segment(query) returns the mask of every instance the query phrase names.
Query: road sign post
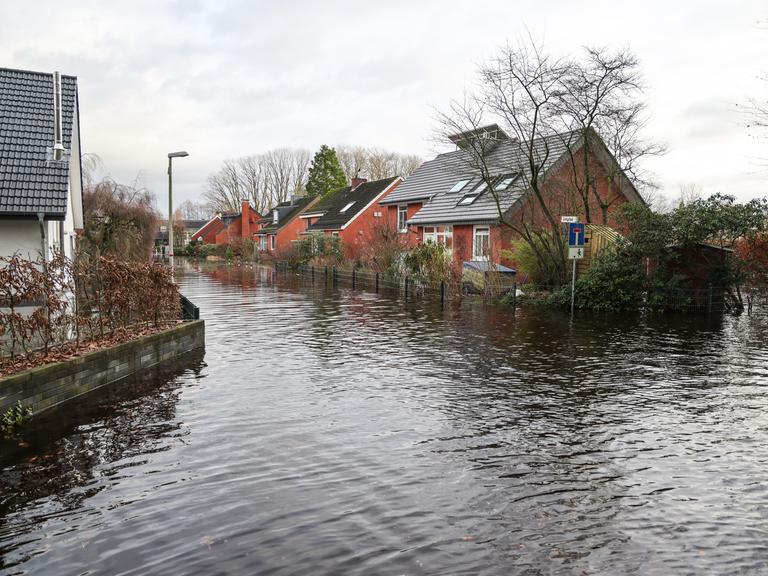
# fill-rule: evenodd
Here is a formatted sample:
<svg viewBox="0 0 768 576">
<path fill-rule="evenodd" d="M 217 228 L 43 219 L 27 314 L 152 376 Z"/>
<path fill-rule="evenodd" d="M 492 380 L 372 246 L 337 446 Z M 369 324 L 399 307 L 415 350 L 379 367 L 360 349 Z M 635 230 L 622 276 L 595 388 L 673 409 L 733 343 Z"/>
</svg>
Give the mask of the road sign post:
<svg viewBox="0 0 768 576">
<path fill-rule="evenodd" d="M 575 305 L 575 291 L 576 269 L 577 260 L 582 259 L 584 255 L 584 249 L 585 231 L 586 225 L 577 221 L 577 217 L 566 216 L 562 216 L 561 221 L 568 224 L 568 242 L 569 246 L 568 257 L 572 262 L 572 278 L 571 301 L 571 313 L 573 316 Z"/>
</svg>

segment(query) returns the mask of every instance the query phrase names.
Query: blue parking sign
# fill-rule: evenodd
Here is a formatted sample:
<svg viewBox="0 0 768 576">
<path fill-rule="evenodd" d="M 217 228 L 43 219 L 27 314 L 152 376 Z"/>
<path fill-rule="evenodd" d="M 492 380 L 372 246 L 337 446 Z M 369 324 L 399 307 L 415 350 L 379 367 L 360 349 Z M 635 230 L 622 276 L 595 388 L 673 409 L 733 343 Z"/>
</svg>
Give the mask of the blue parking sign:
<svg viewBox="0 0 768 576">
<path fill-rule="evenodd" d="M 585 223 L 569 223 L 569 227 L 568 242 L 569 246 L 584 246 Z"/>
</svg>

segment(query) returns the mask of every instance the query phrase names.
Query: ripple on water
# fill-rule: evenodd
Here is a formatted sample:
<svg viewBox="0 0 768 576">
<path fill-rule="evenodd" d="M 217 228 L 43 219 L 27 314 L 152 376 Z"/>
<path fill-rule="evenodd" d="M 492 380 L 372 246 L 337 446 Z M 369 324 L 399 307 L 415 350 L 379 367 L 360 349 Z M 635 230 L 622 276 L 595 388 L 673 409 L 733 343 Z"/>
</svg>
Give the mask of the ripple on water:
<svg viewBox="0 0 768 576">
<path fill-rule="evenodd" d="M 327 290 L 262 269 L 208 266 L 179 273 L 184 293 L 199 305 L 206 322 L 207 353 L 178 370 L 160 373 L 94 399 L 75 418 L 46 423 L 41 431 L 25 439 L 31 446 L 0 459 L 0 570 L 12 574 L 603 574 L 766 573 L 768 560 L 765 511 L 768 449 L 766 316 L 727 318 L 567 318 L 528 310 L 511 313 L 470 303 L 441 309 L 429 303 L 406 303 L 351 289 Z"/>
</svg>

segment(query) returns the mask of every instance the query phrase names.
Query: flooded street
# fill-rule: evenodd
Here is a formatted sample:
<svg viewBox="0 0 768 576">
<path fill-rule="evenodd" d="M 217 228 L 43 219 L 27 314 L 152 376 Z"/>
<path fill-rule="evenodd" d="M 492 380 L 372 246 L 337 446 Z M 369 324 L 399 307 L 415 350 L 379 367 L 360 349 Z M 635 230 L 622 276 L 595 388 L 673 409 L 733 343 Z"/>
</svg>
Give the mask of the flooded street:
<svg viewBox="0 0 768 576">
<path fill-rule="evenodd" d="M 23 437 L 27 446 L 6 445 L 0 460 L 0 574 L 102 575 L 321 574 L 389 575 L 452 574 L 768 574 L 768 319 L 761 312 L 751 317 L 578 317 L 571 324 L 566 316 L 528 309 L 513 312 L 467 302 L 442 309 L 433 302 L 410 302 L 346 288 L 326 290 L 266 268 L 209 267 L 180 273 L 181 291 L 200 307 L 206 326 L 206 353 L 174 371 L 158 372 L 117 392 L 99 394 L 75 414 L 67 412 Z"/>
</svg>

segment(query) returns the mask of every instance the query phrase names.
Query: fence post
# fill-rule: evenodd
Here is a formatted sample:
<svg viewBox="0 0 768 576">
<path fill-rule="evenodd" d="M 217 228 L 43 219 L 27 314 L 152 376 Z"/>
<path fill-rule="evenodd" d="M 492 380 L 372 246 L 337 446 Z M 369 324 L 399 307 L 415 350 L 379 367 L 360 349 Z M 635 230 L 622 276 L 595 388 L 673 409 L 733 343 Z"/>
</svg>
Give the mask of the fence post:
<svg viewBox="0 0 768 576">
<path fill-rule="evenodd" d="M 379 291 L 379 273 L 377 270 L 375 280 L 375 288 L 377 294 Z"/>
<path fill-rule="evenodd" d="M 357 269 L 353 268 L 352 273 L 352 290 L 355 290 L 356 286 L 356 270 Z"/>
<path fill-rule="evenodd" d="M 406 274 L 404 283 L 405 293 L 405 300 L 407 300 L 408 296 L 408 287 L 409 279 L 407 275 Z"/>
<path fill-rule="evenodd" d="M 712 286 L 710 283 L 708 286 L 708 313 L 712 313 L 713 290 Z"/>
<path fill-rule="evenodd" d="M 512 285 L 512 307 L 514 311 L 516 308 L 516 294 L 517 290 L 516 285 L 516 279 L 514 279 Z"/>
<path fill-rule="evenodd" d="M 445 282 L 441 280 L 440 287 L 440 295 L 441 307 L 444 307 L 445 293 Z"/>
</svg>

